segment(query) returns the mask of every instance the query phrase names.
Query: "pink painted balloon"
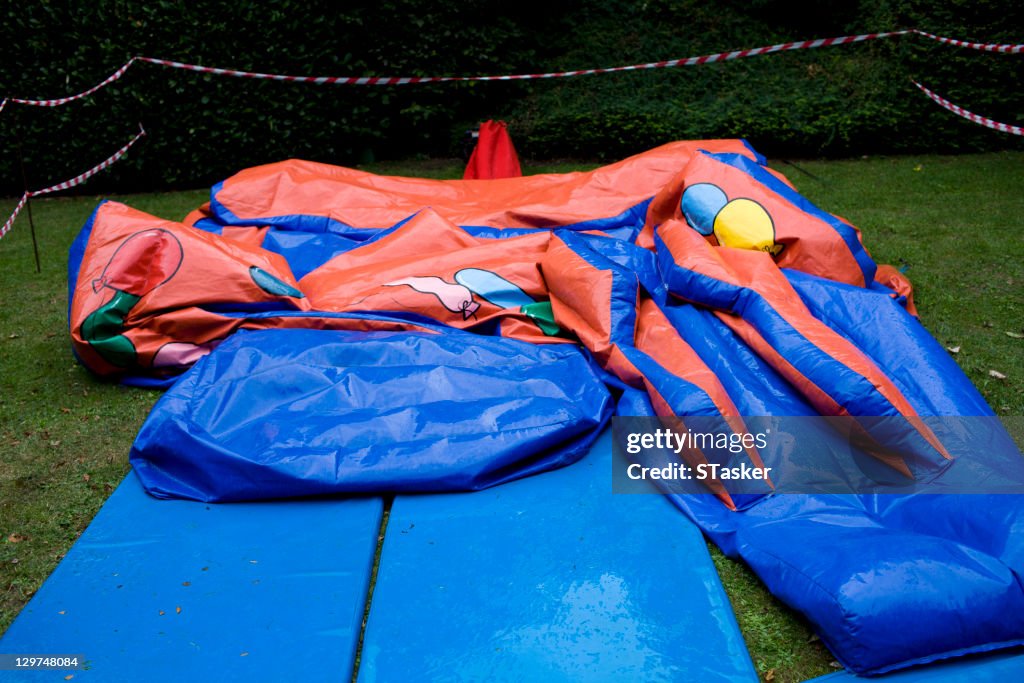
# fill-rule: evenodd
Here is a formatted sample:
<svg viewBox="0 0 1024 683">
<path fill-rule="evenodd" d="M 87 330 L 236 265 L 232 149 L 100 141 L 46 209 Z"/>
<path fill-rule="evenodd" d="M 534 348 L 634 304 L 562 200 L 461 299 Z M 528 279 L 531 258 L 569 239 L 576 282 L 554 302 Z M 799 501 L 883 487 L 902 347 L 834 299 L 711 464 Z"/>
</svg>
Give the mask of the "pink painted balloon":
<svg viewBox="0 0 1024 683">
<path fill-rule="evenodd" d="M 152 367 L 157 368 L 180 367 L 188 367 L 215 348 L 221 341 L 217 340 L 198 345 L 185 342 L 171 342 L 164 345 L 158 350 L 153 359 Z"/>
<path fill-rule="evenodd" d="M 422 277 L 408 277 L 388 283 L 384 286 L 400 286 L 404 285 L 422 293 L 432 294 L 439 300 L 446 309 L 456 313 L 462 313 L 464 319 L 468 319 L 479 309 L 480 304 L 473 300 L 472 292 L 462 285 L 449 283 L 438 277 L 430 276 Z"/>
</svg>

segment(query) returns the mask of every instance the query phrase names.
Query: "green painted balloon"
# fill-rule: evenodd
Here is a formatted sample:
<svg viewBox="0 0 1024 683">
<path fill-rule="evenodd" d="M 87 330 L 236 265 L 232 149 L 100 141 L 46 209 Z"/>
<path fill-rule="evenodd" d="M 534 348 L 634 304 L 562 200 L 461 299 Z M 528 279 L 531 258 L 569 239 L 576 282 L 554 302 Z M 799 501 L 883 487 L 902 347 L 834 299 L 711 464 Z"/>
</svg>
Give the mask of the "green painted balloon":
<svg viewBox="0 0 1024 683">
<path fill-rule="evenodd" d="M 562 333 L 562 329 L 555 321 L 551 304 L 548 300 L 522 306 L 521 311 L 535 322 L 545 335 L 550 336 L 560 336 Z"/>
<path fill-rule="evenodd" d="M 122 290 L 116 290 L 113 298 L 88 316 L 82 324 L 80 330 L 83 339 L 105 360 L 116 367 L 126 368 L 136 364 L 137 352 L 131 341 L 122 334 L 125 319 L 130 311 L 141 298 Z"/>
</svg>

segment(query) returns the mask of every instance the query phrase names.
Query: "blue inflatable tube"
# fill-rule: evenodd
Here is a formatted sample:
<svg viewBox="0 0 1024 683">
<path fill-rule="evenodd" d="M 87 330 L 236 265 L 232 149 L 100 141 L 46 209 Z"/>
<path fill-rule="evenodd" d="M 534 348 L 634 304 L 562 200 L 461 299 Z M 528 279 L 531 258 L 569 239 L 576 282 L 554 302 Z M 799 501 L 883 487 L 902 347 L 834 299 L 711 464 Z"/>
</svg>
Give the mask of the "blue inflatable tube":
<svg viewBox="0 0 1024 683">
<path fill-rule="evenodd" d="M 543 346 L 452 331 L 446 334 L 345 332 L 285 329 L 237 333 L 200 361 L 160 399 L 138 435 L 129 459 L 147 490 L 155 496 L 221 502 L 335 493 L 406 492 L 476 490 L 574 462 L 587 452 L 612 413 L 612 399 L 586 355 L 569 345 Z"/>
</svg>

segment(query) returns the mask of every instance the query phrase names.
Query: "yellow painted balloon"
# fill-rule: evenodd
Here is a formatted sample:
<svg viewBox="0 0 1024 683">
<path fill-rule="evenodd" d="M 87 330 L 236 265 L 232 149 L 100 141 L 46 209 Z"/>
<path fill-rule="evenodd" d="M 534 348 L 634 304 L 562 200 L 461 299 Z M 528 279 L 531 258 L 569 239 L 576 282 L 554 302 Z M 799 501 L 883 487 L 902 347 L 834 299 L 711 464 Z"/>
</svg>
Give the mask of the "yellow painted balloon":
<svg viewBox="0 0 1024 683">
<path fill-rule="evenodd" d="M 769 214 L 761 205 L 751 199 L 739 198 L 730 201 L 716 214 L 714 221 L 714 232 L 720 244 L 729 247 L 770 252 L 776 254 L 781 251 L 782 245 L 776 245 L 774 224 Z"/>
</svg>

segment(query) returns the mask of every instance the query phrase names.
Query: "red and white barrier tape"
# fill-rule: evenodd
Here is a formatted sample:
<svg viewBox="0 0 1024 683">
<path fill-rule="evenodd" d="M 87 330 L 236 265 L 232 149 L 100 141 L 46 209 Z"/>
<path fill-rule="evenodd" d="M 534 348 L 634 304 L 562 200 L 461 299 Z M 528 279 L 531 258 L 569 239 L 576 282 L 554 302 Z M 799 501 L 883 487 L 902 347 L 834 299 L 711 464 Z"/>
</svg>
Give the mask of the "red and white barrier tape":
<svg viewBox="0 0 1024 683">
<path fill-rule="evenodd" d="M 74 187 L 83 183 L 94 175 L 120 160 L 129 149 L 142 137 L 147 134 L 140 124 L 138 133 L 125 145 L 104 161 L 85 172 L 73 178 L 40 190 L 26 191 L 20 199 L 13 212 L 0 230 L 0 238 L 4 237 L 11 228 L 20 212 L 30 198 L 64 190 Z"/>
<path fill-rule="evenodd" d="M 25 193 L 21 197 L 18 203 L 15 207 L 11 215 L 0 230 L 0 239 L 8 233 L 16 218 L 29 199 L 29 194 Z"/>
<path fill-rule="evenodd" d="M 5 98 L 4 103 L 9 102 L 30 106 L 49 107 L 56 107 L 88 96 L 114 82 L 121 78 L 124 74 L 137 59 L 133 57 L 108 77 L 94 86 L 78 94 L 56 99 L 45 99 L 37 100 L 33 99 L 9 98 Z M 4 106 L 0 103 L 0 112 Z"/>
<path fill-rule="evenodd" d="M 572 77 L 586 75 L 698 65 L 793 50 L 812 49 L 894 37 L 910 34 L 918 35 L 950 45 L 986 51 L 1016 54 L 1024 52 L 1024 44 L 985 44 L 944 37 L 916 29 L 871 33 L 793 42 L 678 59 L 623 66 L 542 73 L 489 76 L 439 76 L 417 77 L 367 76 L 357 77 L 300 76 L 264 73 L 211 67 L 148 57 L 133 57 L 102 82 L 78 94 L 55 99 L 35 99 L 7 98 L 0 102 L 0 112 L 8 102 L 31 106 L 54 107 L 83 98 L 119 79 L 136 61 L 197 72 L 246 78 L 304 83 L 347 85 L 398 85 L 432 83 L 478 81 L 505 81 Z"/>
<path fill-rule="evenodd" d="M 940 36 L 917 29 L 912 29 L 913 34 L 920 35 L 945 44 L 977 50 L 983 51 L 1004 53 L 1011 54 L 1018 54 L 1024 52 L 1024 44 L 990 44 L 966 41 Z"/>
<path fill-rule="evenodd" d="M 215 68 L 167 60 L 139 56 L 138 61 L 197 72 L 248 78 L 307 83 L 349 85 L 397 85 L 450 82 L 483 81 L 504 81 L 561 78 L 597 74 L 699 65 L 785 51 L 818 48 L 885 38 L 906 34 L 910 31 L 885 32 L 783 43 L 769 46 L 677 59 L 622 66 L 555 72 L 490 76 L 372 77 L 325 77 L 272 74 Z"/>
<path fill-rule="evenodd" d="M 398 85 L 428 83 L 479 81 L 503 81 L 558 78 L 607 73 L 700 65 L 793 50 L 811 49 L 895 37 L 908 34 L 920 35 L 944 44 L 985 51 L 1015 54 L 1024 53 L 1024 44 L 989 44 L 965 41 L 940 36 L 916 29 L 909 29 L 793 42 L 686 58 L 613 67 L 556 72 L 494 76 L 374 77 L 344 77 L 298 76 L 262 73 L 210 67 L 147 57 L 133 57 L 100 83 L 78 94 L 54 99 L 30 99 L 7 97 L 0 100 L 0 113 L 9 102 L 28 106 L 55 107 L 86 97 L 121 78 L 136 61 L 145 62 L 167 67 L 218 75 L 289 82 L 349 85 Z M 73 187 L 117 161 L 145 132 L 140 127 L 140 133 L 124 147 L 100 165 L 73 179 L 39 191 L 25 192 L 11 216 L 0 231 L 0 239 L 8 232 L 18 213 L 30 197 Z M 999 123 L 964 110 L 916 82 L 915 83 L 926 95 L 945 108 L 976 123 L 1001 131 L 1021 135 L 1021 127 Z"/>
<path fill-rule="evenodd" d="M 1016 135 L 1024 135 L 1024 128 L 1014 125 L 997 122 L 991 119 L 975 114 L 947 100 L 916 81 L 912 81 L 925 95 L 944 108 L 973 122 L 989 128 Z"/>
</svg>

